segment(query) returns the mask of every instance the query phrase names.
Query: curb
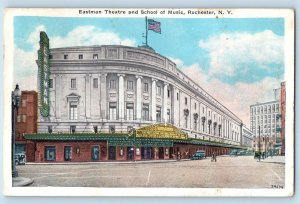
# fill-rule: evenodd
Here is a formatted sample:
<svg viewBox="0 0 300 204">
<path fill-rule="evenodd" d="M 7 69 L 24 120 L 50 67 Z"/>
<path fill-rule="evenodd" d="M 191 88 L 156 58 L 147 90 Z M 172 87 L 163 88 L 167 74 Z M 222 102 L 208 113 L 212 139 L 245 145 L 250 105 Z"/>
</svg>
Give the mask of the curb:
<svg viewBox="0 0 300 204">
<path fill-rule="evenodd" d="M 16 177 L 12 179 L 12 186 L 15 187 L 29 186 L 30 185 L 33 183 L 33 180 L 29 178 L 21 177 Z"/>
</svg>

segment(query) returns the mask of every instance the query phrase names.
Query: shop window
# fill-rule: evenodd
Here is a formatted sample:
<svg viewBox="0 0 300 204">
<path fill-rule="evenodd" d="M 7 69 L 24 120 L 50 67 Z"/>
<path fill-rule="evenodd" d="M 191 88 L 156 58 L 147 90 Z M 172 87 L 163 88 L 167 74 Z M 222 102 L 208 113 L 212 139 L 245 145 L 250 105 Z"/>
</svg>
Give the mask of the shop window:
<svg viewBox="0 0 300 204">
<path fill-rule="evenodd" d="M 70 161 L 72 158 L 72 150 L 71 146 L 65 146 L 64 149 L 64 160 L 66 161 Z"/>
<path fill-rule="evenodd" d="M 53 146 L 46 146 L 45 149 L 45 160 L 48 161 L 55 161 L 56 159 L 56 148 Z"/>
<path fill-rule="evenodd" d="M 93 146 L 91 150 L 91 159 L 95 161 L 95 160 L 99 160 L 100 157 L 99 152 L 99 146 Z"/>
</svg>

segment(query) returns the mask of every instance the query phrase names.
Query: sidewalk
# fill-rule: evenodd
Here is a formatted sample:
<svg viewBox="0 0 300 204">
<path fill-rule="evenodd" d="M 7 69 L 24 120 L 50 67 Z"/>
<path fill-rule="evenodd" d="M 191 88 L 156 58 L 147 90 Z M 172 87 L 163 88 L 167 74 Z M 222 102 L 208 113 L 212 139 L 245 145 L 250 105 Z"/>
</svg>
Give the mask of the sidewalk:
<svg viewBox="0 0 300 204">
<path fill-rule="evenodd" d="M 173 159 L 170 159 L 166 160 L 139 160 L 133 161 L 133 160 L 115 161 L 107 161 L 89 162 L 56 162 L 50 163 L 42 162 L 44 163 L 27 162 L 26 165 L 78 165 L 95 164 L 104 164 L 102 163 L 109 164 L 132 164 L 137 163 L 135 164 L 152 163 L 160 163 L 175 162 L 184 161 L 188 161 L 191 159 L 183 159 L 177 160 Z"/>
<path fill-rule="evenodd" d="M 30 185 L 33 183 L 33 180 L 29 178 L 21 177 L 16 177 L 12 179 L 12 186 L 15 187 L 29 186 Z"/>
<path fill-rule="evenodd" d="M 271 158 L 270 156 L 265 159 L 261 159 L 260 162 L 271 163 L 278 163 L 285 164 L 285 156 L 273 156 L 273 158 Z"/>
</svg>

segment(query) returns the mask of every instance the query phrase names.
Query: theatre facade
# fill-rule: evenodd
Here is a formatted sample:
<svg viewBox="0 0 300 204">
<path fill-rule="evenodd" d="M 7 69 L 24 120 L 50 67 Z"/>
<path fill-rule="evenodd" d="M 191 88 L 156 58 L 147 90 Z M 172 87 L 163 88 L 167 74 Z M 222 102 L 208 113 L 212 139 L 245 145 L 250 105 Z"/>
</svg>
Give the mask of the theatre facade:
<svg viewBox="0 0 300 204">
<path fill-rule="evenodd" d="M 26 134 L 27 149 L 35 149 L 27 157 L 29 161 L 44 162 L 124 160 L 161 159 L 171 159 L 179 155 L 183 158 L 189 158 L 196 150 L 203 149 L 209 157 L 214 151 L 218 154 L 228 154 L 231 149 L 242 148 L 241 139 L 243 123 L 239 118 L 187 76 L 169 59 L 157 53 L 150 46 L 130 47 L 118 45 L 82 46 L 49 49 L 49 40 L 45 32 L 40 32 L 40 49 L 38 53 L 38 83 L 39 87 L 38 130 L 36 134 Z"/>
</svg>

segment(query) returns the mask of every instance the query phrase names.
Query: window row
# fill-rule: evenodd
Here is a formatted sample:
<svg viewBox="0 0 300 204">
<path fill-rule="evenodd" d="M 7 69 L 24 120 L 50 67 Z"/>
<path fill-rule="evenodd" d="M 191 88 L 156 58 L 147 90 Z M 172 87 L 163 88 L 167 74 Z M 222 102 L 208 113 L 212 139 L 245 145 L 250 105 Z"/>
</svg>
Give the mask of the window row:
<svg viewBox="0 0 300 204">
<path fill-rule="evenodd" d="M 65 60 L 69 59 L 69 55 L 68 54 L 64 54 L 63 57 L 64 61 Z M 78 59 L 82 60 L 83 58 L 83 54 L 78 54 Z M 98 54 L 93 54 L 93 59 L 98 59 Z M 49 55 L 49 59 L 53 59 L 53 55 Z"/>
</svg>

